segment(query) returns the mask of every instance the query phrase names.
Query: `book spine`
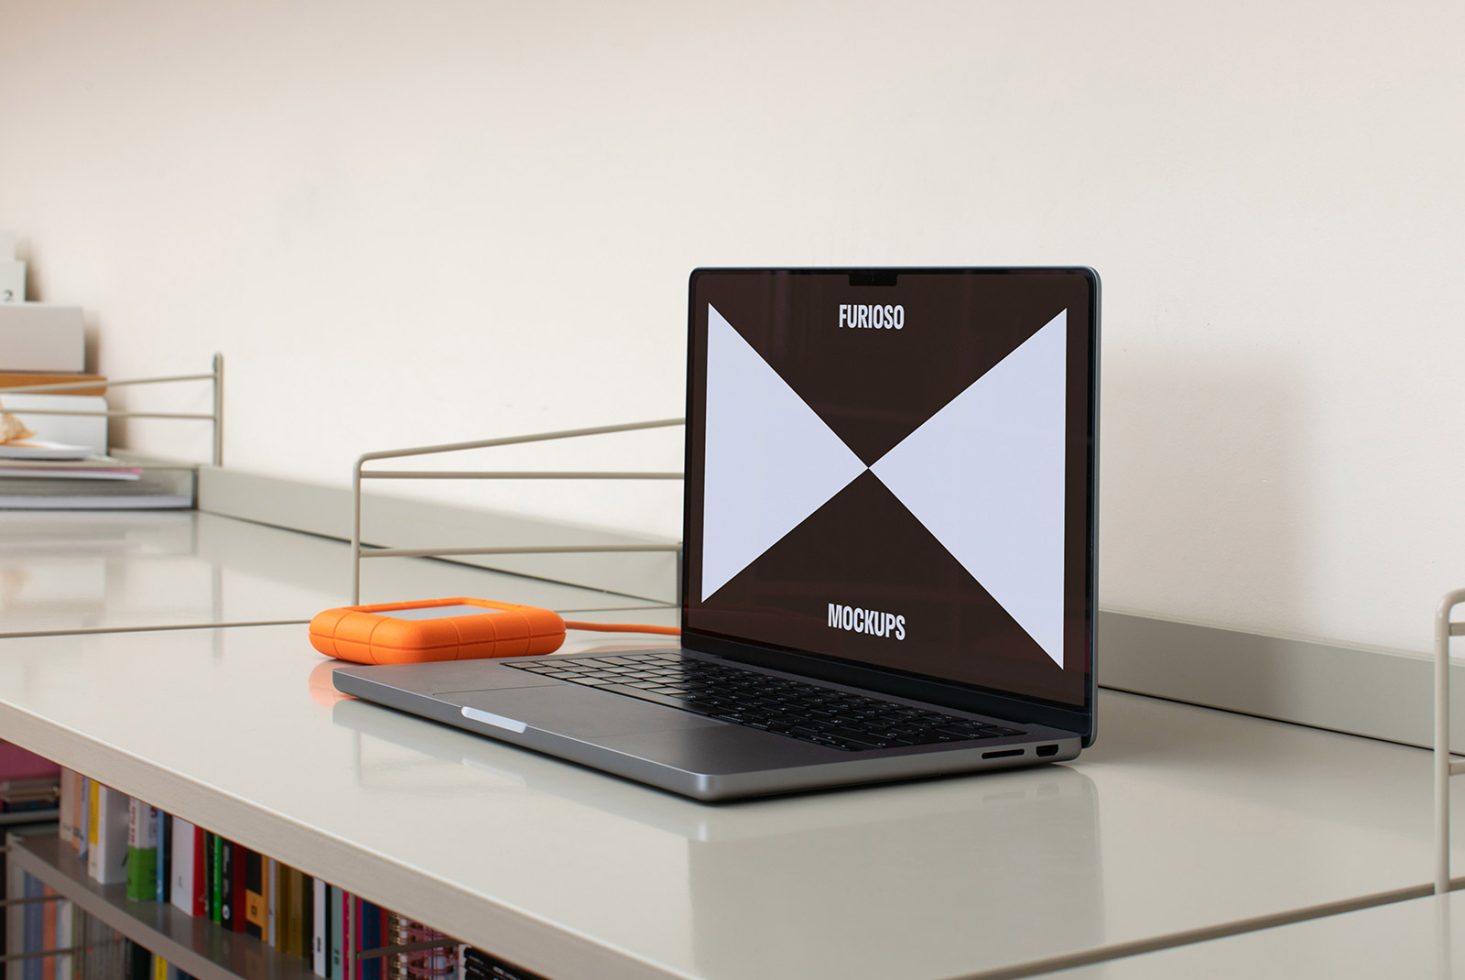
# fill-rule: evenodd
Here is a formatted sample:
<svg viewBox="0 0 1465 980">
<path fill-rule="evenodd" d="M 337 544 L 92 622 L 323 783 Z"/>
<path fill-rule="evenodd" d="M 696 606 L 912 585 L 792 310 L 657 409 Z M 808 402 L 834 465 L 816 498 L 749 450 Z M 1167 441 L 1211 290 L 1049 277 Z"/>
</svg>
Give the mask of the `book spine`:
<svg viewBox="0 0 1465 980">
<path fill-rule="evenodd" d="M 344 975 L 343 952 L 343 893 L 337 886 L 329 886 L 329 900 L 331 912 L 330 967 L 330 980 L 343 980 Z"/>
<path fill-rule="evenodd" d="M 219 845 L 219 883 L 220 925 L 231 931 L 242 931 L 242 907 L 236 900 L 237 885 L 242 884 L 242 870 L 236 862 L 239 856 L 233 843 L 221 838 Z"/>
<path fill-rule="evenodd" d="M 246 932 L 248 920 L 245 915 L 246 901 L 246 878 L 248 850 L 241 845 L 234 843 L 230 845 L 233 849 L 232 864 L 232 885 L 231 900 L 233 931 L 241 933 Z"/>
<path fill-rule="evenodd" d="M 361 899 L 357 899 L 355 920 L 358 924 L 355 938 L 354 953 L 359 953 L 369 950 L 374 950 L 382 945 L 381 924 L 382 913 L 380 907 Z M 357 976 L 362 980 L 382 980 L 381 966 L 383 961 L 378 957 L 365 960 L 357 960 Z"/>
<path fill-rule="evenodd" d="M 133 941 L 127 941 L 129 963 L 126 976 L 131 980 L 139 980 L 139 978 L 149 978 L 152 974 L 152 954 L 145 948 Z"/>
<path fill-rule="evenodd" d="M 204 887 L 203 891 L 204 899 L 204 915 L 211 921 L 217 923 L 219 919 L 217 912 L 218 906 L 216 896 L 217 862 L 215 835 L 210 832 L 204 831 Z"/>
<path fill-rule="evenodd" d="M 73 904 L 69 901 L 58 903 L 56 927 L 55 949 L 68 949 L 74 945 L 71 939 L 74 929 L 74 918 L 77 913 Z M 74 974 L 73 961 L 70 954 L 63 954 L 57 957 L 57 977 L 68 978 Z"/>
<path fill-rule="evenodd" d="M 100 801 L 94 783 L 88 778 L 84 789 L 85 827 L 81 856 L 86 862 L 88 875 L 95 878 L 97 874 L 92 844 L 97 839 L 98 831 Z"/>
<path fill-rule="evenodd" d="M 278 921 L 281 893 L 279 875 L 279 863 L 270 857 L 266 862 L 265 874 L 267 935 L 267 941 L 273 948 L 280 949 Z"/>
<path fill-rule="evenodd" d="M 60 839 L 66 846 L 72 846 L 76 829 L 74 822 L 74 804 L 75 786 L 72 778 L 75 774 L 72 770 L 63 768 L 60 777 L 60 796 L 58 806 L 58 831 Z"/>
<path fill-rule="evenodd" d="M 169 903 L 171 895 L 171 866 L 173 854 L 172 843 L 173 819 L 171 815 L 155 808 L 157 832 L 158 859 L 155 880 L 155 902 Z"/>
<path fill-rule="evenodd" d="M 130 801 L 126 795 L 97 783 L 93 792 L 95 800 L 96 834 L 90 845 L 89 868 L 95 868 L 94 878 L 101 885 L 120 884 L 128 881 L 127 865 Z"/>
<path fill-rule="evenodd" d="M 329 977 L 329 928 L 328 905 L 329 888 L 323 880 L 317 878 L 312 881 L 313 900 L 312 905 L 312 966 L 316 975 L 325 978 Z"/>
<path fill-rule="evenodd" d="M 300 955 L 308 961 L 313 960 L 313 930 L 315 918 L 314 880 L 302 872 L 297 871 L 300 880 L 299 889 L 301 904 L 298 916 L 298 934 L 297 943 Z"/>
<path fill-rule="evenodd" d="M 134 798 L 129 800 L 129 822 L 126 866 L 127 876 L 127 899 L 134 901 L 146 901 L 152 899 L 156 891 L 157 855 L 156 823 L 153 809 L 142 801 Z"/>
<path fill-rule="evenodd" d="M 249 850 L 243 850 L 244 884 L 244 919 L 242 928 L 245 933 L 256 939 L 263 939 L 267 935 L 268 923 L 266 880 L 266 859 L 259 853 Z"/>
<path fill-rule="evenodd" d="M 26 873 L 23 879 L 23 896 L 29 901 L 23 906 L 22 919 L 22 953 L 35 954 L 44 949 L 42 905 L 38 900 L 43 897 L 43 886 L 39 880 Z M 39 958 L 21 959 L 21 974 L 24 980 L 40 980 L 41 963 Z"/>
<path fill-rule="evenodd" d="M 210 912 L 213 923 L 227 926 L 224 916 L 226 897 L 223 878 L 225 857 L 228 850 L 227 844 L 218 834 L 211 834 L 210 847 L 211 858 L 210 875 Z"/>
<path fill-rule="evenodd" d="M 355 896 L 350 893 L 343 892 L 342 912 L 343 924 L 342 958 L 343 962 L 343 980 L 358 980 L 357 975 L 355 954 L 357 947 L 357 934 L 359 927 Z"/>
<path fill-rule="evenodd" d="M 171 821 L 171 839 L 169 848 L 171 855 L 169 871 L 170 889 L 169 901 L 177 908 L 189 915 L 199 915 L 202 911 L 195 902 L 202 897 L 195 894 L 194 868 L 196 828 L 186 821 L 176 818 Z"/>
<path fill-rule="evenodd" d="M 86 837 L 86 819 L 85 790 L 86 778 L 73 770 L 71 776 L 72 789 L 70 822 L 72 831 L 70 845 L 78 855 L 84 855 L 84 845 Z"/>
<path fill-rule="evenodd" d="M 54 950 L 60 948 L 52 943 L 57 931 L 57 916 L 59 903 L 55 901 L 48 901 L 42 905 L 42 933 L 45 939 L 47 949 Z M 43 977 L 48 979 L 56 976 L 57 959 L 53 956 L 48 956 L 41 961 Z M 56 893 L 46 886 L 43 890 L 43 895 L 52 896 Z"/>
</svg>

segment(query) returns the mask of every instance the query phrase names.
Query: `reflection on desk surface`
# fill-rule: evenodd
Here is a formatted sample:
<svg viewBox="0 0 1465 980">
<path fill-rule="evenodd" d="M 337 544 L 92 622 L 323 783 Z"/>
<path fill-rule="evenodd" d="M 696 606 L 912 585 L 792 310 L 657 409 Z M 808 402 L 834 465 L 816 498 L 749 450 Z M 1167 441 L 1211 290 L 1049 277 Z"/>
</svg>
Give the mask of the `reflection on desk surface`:
<svg viewBox="0 0 1465 980">
<path fill-rule="evenodd" d="M 953 932 L 1042 933 L 1056 921 L 1070 924 L 1065 939 L 1087 948 L 1102 938 L 1103 885 L 1099 853 L 1098 800 L 1091 780 L 1076 769 L 1060 766 L 713 805 L 699 803 L 352 699 L 342 699 L 332 706 L 332 721 L 356 733 L 356 776 L 362 788 L 420 792 L 439 801 L 465 790 L 458 766 L 489 776 L 488 786 L 552 796 L 599 816 L 631 821 L 684 840 L 692 959 L 711 976 L 735 962 L 744 976 L 919 975 L 920 950 L 950 949 Z M 848 956 L 849 974 L 830 969 Z"/>
<path fill-rule="evenodd" d="M 0 513 L 0 637 L 36 633 L 231 623 L 305 621 L 321 610 L 350 602 L 352 572 L 349 546 L 344 542 L 199 512 L 103 513 Z M 569 610 L 648 604 L 640 600 L 443 561 L 407 559 L 372 563 L 364 579 L 363 601 L 406 600 L 454 595 L 471 595 Z"/>
</svg>

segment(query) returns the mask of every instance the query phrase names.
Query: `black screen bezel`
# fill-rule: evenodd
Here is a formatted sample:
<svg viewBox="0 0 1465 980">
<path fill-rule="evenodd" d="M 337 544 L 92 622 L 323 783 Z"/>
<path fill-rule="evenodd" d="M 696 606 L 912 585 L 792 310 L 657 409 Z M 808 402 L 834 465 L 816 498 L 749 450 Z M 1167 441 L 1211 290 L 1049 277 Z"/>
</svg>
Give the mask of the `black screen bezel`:
<svg viewBox="0 0 1465 980">
<path fill-rule="evenodd" d="M 1085 579 L 1085 650 L 1084 701 L 1082 707 L 1011 692 L 944 681 L 813 652 L 688 628 L 691 562 L 682 556 L 679 583 L 683 645 L 687 649 L 891 694 L 1031 723 L 1044 724 L 1079 733 L 1086 748 L 1096 737 L 1096 698 L 1097 534 L 1100 288 L 1099 275 L 1090 267 L 795 267 L 783 268 L 703 267 L 692 270 L 688 285 L 688 372 L 684 474 L 693 472 L 691 431 L 700 409 L 698 395 L 690 381 L 696 377 L 696 298 L 698 278 L 705 275 L 753 275 L 834 276 L 872 283 L 903 274 L 940 275 L 1074 275 L 1086 278 L 1090 289 L 1088 344 L 1087 535 Z M 683 528 L 691 527 L 692 481 L 684 480 Z"/>
</svg>

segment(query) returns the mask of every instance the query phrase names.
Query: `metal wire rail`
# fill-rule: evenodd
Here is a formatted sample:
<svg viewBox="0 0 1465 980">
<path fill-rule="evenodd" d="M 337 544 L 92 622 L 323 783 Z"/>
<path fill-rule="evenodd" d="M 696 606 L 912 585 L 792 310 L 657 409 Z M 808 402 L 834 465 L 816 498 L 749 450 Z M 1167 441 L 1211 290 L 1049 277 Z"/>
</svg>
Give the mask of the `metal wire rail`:
<svg viewBox="0 0 1465 980">
<path fill-rule="evenodd" d="M 681 543 L 653 544 L 596 544 L 425 548 L 394 548 L 363 545 L 361 538 L 363 494 L 361 481 L 369 479 L 492 480 L 682 480 L 682 472 L 664 471 L 508 470 L 490 471 L 468 470 L 365 470 L 365 465 L 372 461 L 482 449 L 677 426 L 685 423 L 681 417 L 444 444 L 411 447 L 365 453 L 358 458 L 353 469 L 353 519 L 351 544 L 353 569 L 353 605 L 361 602 L 361 564 L 364 559 L 402 557 L 441 557 L 537 554 L 668 552 L 681 553 Z"/>
<path fill-rule="evenodd" d="M 1465 773 L 1465 759 L 1454 759 L 1450 749 L 1450 707 L 1449 646 L 1451 637 L 1465 635 L 1465 622 L 1452 620 L 1455 608 L 1465 601 L 1465 588 L 1447 593 L 1442 599 L 1435 616 L 1434 737 L 1435 866 L 1434 887 L 1436 895 L 1450 891 L 1450 777 Z"/>
<path fill-rule="evenodd" d="M 84 381 L 21 386 L 0 389 L 0 402 L 7 394 L 62 393 L 68 391 L 198 381 L 212 381 L 212 411 L 208 413 L 181 413 L 109 410 L 26 409 L 16 414 L 31 416 L 83 416 L 90 417 L 207 420 L 211 422 L 213 435 L 212 462 L 215 467 L 223 465 L 223 383 L 224 363 L 222 353 L 214 353 L 212 361 L 212 370 L 206 373 L 119 380 Z"/>
</svg>

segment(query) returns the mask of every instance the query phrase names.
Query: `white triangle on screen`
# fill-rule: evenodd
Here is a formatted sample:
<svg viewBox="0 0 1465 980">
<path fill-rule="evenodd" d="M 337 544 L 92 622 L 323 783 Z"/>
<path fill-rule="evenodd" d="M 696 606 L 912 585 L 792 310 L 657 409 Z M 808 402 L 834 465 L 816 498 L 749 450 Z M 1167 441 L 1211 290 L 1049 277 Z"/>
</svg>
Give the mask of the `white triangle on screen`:
<svg viewBox="0 0 1465 980">
<path fill-rule="evenodd" d="M 709 303 L 708 326 L 701 597 L 704 601 L 858 476 L 867 467 Z"/>
<path fill-rule="evenodd" d="M 1067 311 L 1059 314 L 957 396 L 871 467 L 873 472 L 950 553 L 985 588 L 1058 666 L 1063 666 L 1066 365 Z"/>
</svg>

